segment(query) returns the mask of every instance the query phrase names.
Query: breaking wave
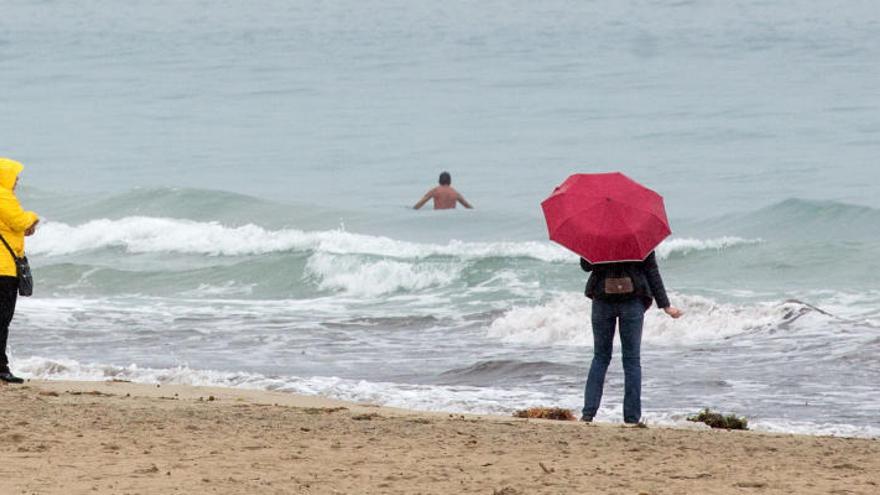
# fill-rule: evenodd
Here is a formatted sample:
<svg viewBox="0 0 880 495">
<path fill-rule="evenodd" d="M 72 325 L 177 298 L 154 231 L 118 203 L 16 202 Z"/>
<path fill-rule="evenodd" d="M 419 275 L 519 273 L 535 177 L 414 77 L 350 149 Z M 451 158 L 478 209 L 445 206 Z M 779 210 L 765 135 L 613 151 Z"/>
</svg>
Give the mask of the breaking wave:
<svg viewBox="0 0 880 495">
<path fill-rule="evenodd" d="M 685 318 L 673 320 L 655 308 L 647 312 L 643 337 L 645 341 L 658 344 L 679 345 L 695 344 L 715 341 L 740 335 L 790 329 L 794 325 L 812 325 L 826 323 L 836 317 L 807 304 L 797 301 L 791 301 L 755 304 L 724 304 L 699 296 L 675 294 L 675 298 L 686 312 Z M 488 336 L 505 342 L 541 345 L 566 345 L 581 346 L 592 345 L 592 334 L 590 330 L 591 301 L 580 294 L 564 294 L 538 306 L 515 307 L 493 321 L 488 328 Z"/>
<path fill-rule="evenodd" d="M 416 291 L 434 287 L 446 286 L 457 280 L 463 268 L 462 264 L 446 263 L 410 263 L 388 259 L 368 261 L 352 256 L 340 256 L 323 253 L 316 253 L 309 258 L 305 268 L 306 274 L 316 279 L 320 288 L 327 290 L 340 290 L 352 295 L 373 296 L 395 292 L 401 290 Z"/>
<path fill-rule="evenodd" d="M 29 243 L 29 253 L 45 256 L 61 256 L 107 249 L 120 249 L 128 253 L 171 253 L 213 256 L 239 256 L 289 252 L 319 252 L 335 254 L 360 254 L 413 260 L 442 256 L 464 259 L 511 258 L 529 258 L 547 262 L 571 261 L 575 256 L 563 248 L 546 241 L 532 241 L 466 242 L 453 240 L 445 244 L 428 244 L 397 240 L 387 237 L 353 233 L 342 230 L 307 231 L 296 229 L 284 229 L 272 230 L 253 224 L 232 227 L 216 222 L 206 222 L 160 217 L 132 216 L 114 220 L 108 219 L 92 220 L 80 225 L 71 225 L 59 222 L 49 222 L 43 226 Z M 663 243 L 657 250 L 661 258 L 698 251 L 718 251 L 741 245 L 753 244 L 760 241 L 733 237 L 706 240 L 672 238 Z"/>
</svg>

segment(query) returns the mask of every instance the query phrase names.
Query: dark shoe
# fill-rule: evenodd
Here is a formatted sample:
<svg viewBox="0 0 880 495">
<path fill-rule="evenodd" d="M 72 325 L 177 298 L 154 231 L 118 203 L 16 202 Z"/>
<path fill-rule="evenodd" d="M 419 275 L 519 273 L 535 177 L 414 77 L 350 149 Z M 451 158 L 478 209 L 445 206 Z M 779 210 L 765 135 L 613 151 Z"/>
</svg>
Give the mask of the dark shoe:
<svg viewBox="0 0 880 495">
<path fill-rule="evenodd" d="M 591 423 L 593 420 L 593 418 L 588 416 L 583 416 L 580 421 L 583 422 L 587 423 Z"/>
<path fill-rule="evenodd" d="M 4 372 L 0 374 L 0 380 L 9 383 L 14 383 L 18 384 L 25 383 L 23 379 L 15 376 L 10 372 Z"/>
</svg>

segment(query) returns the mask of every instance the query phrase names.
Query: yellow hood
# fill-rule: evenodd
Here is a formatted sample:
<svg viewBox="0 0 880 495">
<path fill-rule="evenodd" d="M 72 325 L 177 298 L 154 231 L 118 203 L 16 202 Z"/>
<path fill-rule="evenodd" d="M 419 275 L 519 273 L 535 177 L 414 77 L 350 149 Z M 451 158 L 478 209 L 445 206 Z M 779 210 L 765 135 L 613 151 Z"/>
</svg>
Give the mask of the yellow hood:
<svg viewBox="0 0 880 495">
<path fill-rule="evenodd" d="M 0 187 L 11 191 L 15 184 L 17 178 L 23 170 L 24 166 L 19 162 L 8 158 L 0 157 Z"/>
</svg>

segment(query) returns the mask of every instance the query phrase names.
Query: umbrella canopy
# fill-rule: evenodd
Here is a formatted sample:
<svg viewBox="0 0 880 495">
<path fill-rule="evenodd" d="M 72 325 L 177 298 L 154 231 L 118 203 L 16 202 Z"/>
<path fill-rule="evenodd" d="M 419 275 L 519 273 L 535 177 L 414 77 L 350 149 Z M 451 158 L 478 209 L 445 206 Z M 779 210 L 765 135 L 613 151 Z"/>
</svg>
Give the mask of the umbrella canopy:
<svg viewBox="0 0 880 495">
<path fill-rule="evenodd" d="M 551 239 L 593 263 L 602 263 L 626 261 L 642 261 L 671 233 L 662 197 L 621 173 L 604 173 L 600 174 L 576 174 L 569 177 L 541 204 Z"/>
</svg>

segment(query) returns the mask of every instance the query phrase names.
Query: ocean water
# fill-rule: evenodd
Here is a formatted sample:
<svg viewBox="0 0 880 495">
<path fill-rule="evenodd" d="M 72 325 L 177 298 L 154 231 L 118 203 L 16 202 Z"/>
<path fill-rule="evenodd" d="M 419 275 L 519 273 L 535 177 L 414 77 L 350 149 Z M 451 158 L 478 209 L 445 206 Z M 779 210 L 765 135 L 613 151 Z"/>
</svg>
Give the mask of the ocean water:
<svg viewBox="0 0 880 495">
<path fill-rule="evenodd" d="M 759 430 L 880 437 L 880 168 L 880 92 L 880 11 L 873 2 L 502 1 L 472 2 L 347 1 L 320 3 L 268 1 L 66 2 L 4 0 L 0 2 L 0 153 L 26 163 L 18 196 L 44 219 L 27 246 L 37 282 L 36 296 L 20 300 L 10 339 L 13 369 L 24 376 L 54 379 L 124 379 L 282 390 L 428 410 L 506 414 L 535 404 L 579 408 L 591 353 L 590 310 L 576 256 L 547 241 L 539 204 L 569 173 L 620 170 L 664 194 L 674 234 L 657 249 L 666 286 L 686 317 L 673 321 L 655 309 L 648 311 L 642 353 L 645 419 L 654 424 L 678 424 L 704 406 L 745 415 Z M 444 169 L 476 209 L 438 212 L 410 208 Z M 621 421 L 622 372 L 614 357 L 599 420 Z"/>
</svg>

